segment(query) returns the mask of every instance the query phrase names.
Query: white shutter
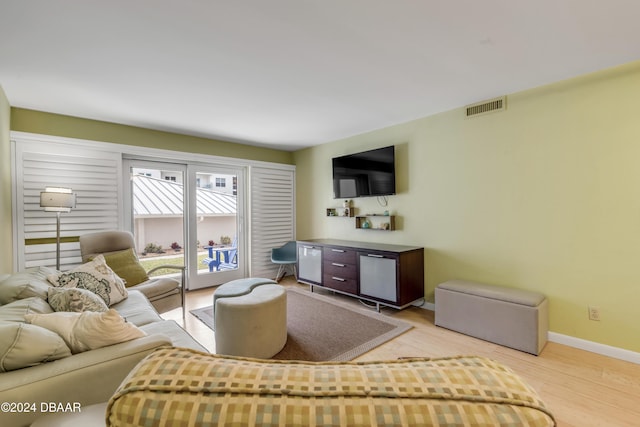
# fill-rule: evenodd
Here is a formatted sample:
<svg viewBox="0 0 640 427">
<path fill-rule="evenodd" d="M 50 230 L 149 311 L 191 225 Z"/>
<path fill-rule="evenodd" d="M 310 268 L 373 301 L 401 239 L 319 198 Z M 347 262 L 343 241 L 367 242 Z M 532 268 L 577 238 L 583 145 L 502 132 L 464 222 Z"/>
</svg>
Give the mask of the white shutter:
<svg viewBox="0 0 640 427">
<path fill-rule="evenodd" d="M 120 213 L 122 180 L 121 165 L 121 157 L 120 153 L 90 149 L 86 149 L 73 145 L 49 141 L 22 141 L 14 138 L 15 148 L 15 181 L 14 209 L 16 229 L 17 253 L 17 269 L 41 265 L 55 266 L 56 244 L 32 244 L 33 239 L 56 238 L 56 213 L 46 212 L 39 205 L 40 192 L 47 187 L 70 187 L 77 196 L 76 208 L 72 209 L 70 213 L 61 213 L 61 238 L 70 237 L 74 239 L 87 232 L 101 231 L 121 228 Z M 65 270 L 81 263 L 79 244 L 75 242 L 61 243 L 61 269 Z"/>
<path fill-rule="evenodd" d="M 274 278 L 279 267 L 270 262 L 271 249 L 282 245 L 288 241 L 295 240 L 295 171 L 288 169 L 275 169 L 260 167 L 252 167 L 250 171 L 250 260 L 250 274 L 254 277 Z"/>
</svg>

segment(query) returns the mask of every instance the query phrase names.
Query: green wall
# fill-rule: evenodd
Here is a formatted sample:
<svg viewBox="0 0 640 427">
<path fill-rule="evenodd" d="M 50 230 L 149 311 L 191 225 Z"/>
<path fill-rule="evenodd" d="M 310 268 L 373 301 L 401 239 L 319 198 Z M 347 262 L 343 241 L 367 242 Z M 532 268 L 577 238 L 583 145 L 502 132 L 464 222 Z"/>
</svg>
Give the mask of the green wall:
<svg viewBox="0 0 640 427">
<path fill-rule="evenodd" d="M 149 147 L 220 156 L 287 164 L 293 164 L 293 156 L 290 152 L 202 138 L 98 121 L 11 107 L 0 86 L 0 203 L 0 238 L 5 242 L 12 242 L 10 154 L 9 130 L 65 137 Z M 6 250 L 0 253 L 0 273 L 11 273 L 13 265 L 12 250 Z"/>
<path fill-rule="evenodd" d="M 9 136 L 10 128 L 10 106 L 2 86 L 0 86 L 0 242 L 4 242 L 4 249 L 0 254 L 0 274 L 12 272 L 13 252 L 12 237 L 12 221 L 11 181 L 10 142 Z"/>
<path fill-rule="evenodd" d="M 164 149 L 221 156 L 288 164 L 293 164 L 291 152 L 203 138 L 124 125 L 74 117 L 12 107 L 11 112 L 11 130 L 66 137 Z"/>
<path fill-rule="evenodd" d="M 338 238 L 425 246 L 426 298 L 432 302 L 435 285 L 455 277 L 539 291 L 550 299 L 550 327 L 553 332 L 640 352 L 640 270 L 637 266 L 640 253 L 640 123 L 637 106 L 640 95 L 640 61 L 578 78 L 509 95 L 506 111 L 466 119 L 462 108 L 293 153 L 297 174 L 297 238 Z M 374 198 L 354 199 L 358 213 L 392 211 L 399 215 L 399 231 L 355 230 L 353 218 L 325 217 L 325 208 L 338 206 L 340 201 L 332 200 L 331 157 L 392 144 L 397 145 L 398 194 L 389 198 L 389 207 L 381 207 Z M 601 321 L 588 321 L 588 305 L 600 307 Z"/>
</svg>

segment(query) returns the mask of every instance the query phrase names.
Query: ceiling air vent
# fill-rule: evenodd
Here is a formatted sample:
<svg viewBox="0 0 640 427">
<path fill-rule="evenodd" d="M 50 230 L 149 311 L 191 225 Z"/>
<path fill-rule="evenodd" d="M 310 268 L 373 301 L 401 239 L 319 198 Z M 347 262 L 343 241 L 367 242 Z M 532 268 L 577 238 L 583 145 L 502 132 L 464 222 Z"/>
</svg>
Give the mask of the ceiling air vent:
<svg viewBox="0 0 640 427">
<path fill-rule="evenodd" d="M 497 98 L 466 106 L 465 109 L 466 113 L 466 117 L 471 117 L 481 115 L 506 109 L 506 96 Z"/>
</svg>

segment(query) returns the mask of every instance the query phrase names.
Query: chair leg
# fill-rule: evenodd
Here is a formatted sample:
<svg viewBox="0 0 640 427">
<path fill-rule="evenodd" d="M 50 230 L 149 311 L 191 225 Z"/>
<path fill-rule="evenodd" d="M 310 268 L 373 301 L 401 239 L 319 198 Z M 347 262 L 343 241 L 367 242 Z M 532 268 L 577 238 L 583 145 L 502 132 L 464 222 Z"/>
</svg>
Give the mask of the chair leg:
<svg viewBox="0 0 640 427">
<path fill-rule="evenodd" d="M 284 264 L 280 264 L 280 265 L 275 279 L 277 283 L 278 282 L 282 279 L 281 275 L 283 272 L 285 266 Z M 285 272 L 286 274 L 286 271 Z"/>
</svg>

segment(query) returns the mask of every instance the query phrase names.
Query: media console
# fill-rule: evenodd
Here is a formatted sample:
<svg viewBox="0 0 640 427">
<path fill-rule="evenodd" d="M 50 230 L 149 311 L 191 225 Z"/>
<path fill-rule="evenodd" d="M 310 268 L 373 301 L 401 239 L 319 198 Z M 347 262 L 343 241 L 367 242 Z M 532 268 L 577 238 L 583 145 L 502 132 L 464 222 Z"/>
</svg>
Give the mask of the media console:
<svg viewBox="0 0 640 427">
<path fill-rule="evenodd" d="M 309 284 L 313 293 L 314 286 L 318 286 L 375 303 L 378 311 L 381 305 L 402 309 L 424 298 L 424 248 L 419 247 L 328 239 L 297 240 L 297 269 L 299 282 Z"/>
</svg>

